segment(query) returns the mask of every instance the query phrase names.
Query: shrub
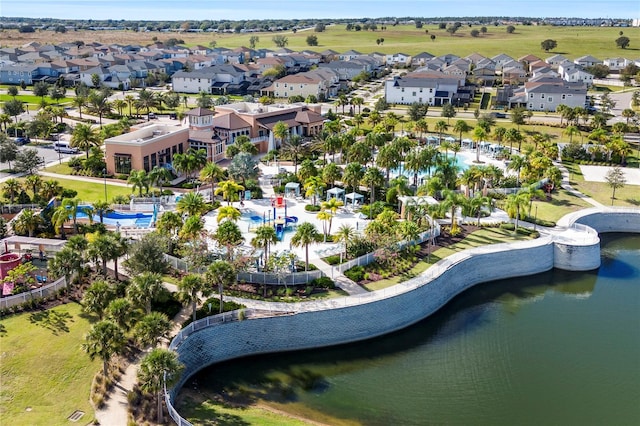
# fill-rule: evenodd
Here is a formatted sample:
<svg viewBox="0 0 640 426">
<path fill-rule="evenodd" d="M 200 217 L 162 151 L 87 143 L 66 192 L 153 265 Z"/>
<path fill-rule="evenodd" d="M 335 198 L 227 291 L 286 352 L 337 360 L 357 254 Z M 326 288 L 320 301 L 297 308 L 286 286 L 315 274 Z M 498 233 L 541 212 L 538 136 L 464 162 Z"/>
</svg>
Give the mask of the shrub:
<svg viewBox="0 0 640 426">
<path fill-rule="evenodd" d="M 330 265 L 335 265 L 340 263 L 340 255 L 338 254 L 334 255 L 331 255 L 324 258 L 323 260 Z"/>
<path fill-rule="evenodd" d="M 348 278 L 355 282 L 359 282 L 363 280 L 364 278 L 365 270 L 364 272 L 364 267 L 360 266 L 356 266 L 344 272 L 344 275 Z"/>
<path fill-rule="evenodd" d="M 504 223 L 500 225 L 500 227 L 501 229 L 510 230 L 512 231 L 515 230 L 515 224 L 511 223 Z"/>
<path fill-rule="evenodd" d="M 331 289 L 335 288 L 335 284 L 333 280 L 332 281 L 329 277 L 323 276 L 322 276 L 311 281 L 309 284 L 314 287 L 320 288 Z"/>
<path fill-rule="evenodd" d="M 310 212 L 318 212 L 321 210 L 321 206 L 309 204 L 305 206 L 305 211 Z"/>
</svg>

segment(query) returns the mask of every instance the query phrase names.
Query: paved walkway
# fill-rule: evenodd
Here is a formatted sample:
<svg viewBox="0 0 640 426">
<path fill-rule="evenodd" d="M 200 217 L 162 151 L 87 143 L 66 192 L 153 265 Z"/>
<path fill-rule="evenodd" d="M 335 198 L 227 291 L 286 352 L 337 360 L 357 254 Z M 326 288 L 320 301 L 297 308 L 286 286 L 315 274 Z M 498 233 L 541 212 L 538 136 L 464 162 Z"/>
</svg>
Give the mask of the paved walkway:
<svg viewBox="0 0 640 426">
<path fill-rule="evenodd" d="M 555 165 L 561 170 L 562 176 L 561 187 L 571 193 L 589 203 L 596 207 L 604 208 L 607 207 L 597 201 L 575 189 L 570 185 L 570 174 L 569 170 L 560 163 L 554 162 Z"/>
</svg>

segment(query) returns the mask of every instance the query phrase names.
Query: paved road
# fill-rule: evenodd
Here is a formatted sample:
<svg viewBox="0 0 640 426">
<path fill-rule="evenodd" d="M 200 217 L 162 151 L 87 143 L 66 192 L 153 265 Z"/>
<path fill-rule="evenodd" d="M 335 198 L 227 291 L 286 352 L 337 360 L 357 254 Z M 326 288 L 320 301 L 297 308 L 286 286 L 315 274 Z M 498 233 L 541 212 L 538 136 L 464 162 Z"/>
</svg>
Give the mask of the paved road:
<svg viewBox="0 0 640 426">
<path fill-rule="evenodd" d="M 28 146 L 20 147 L 20 149 L 31 148 L 35 148 L 38 152 L 38 156 L 44 158 L 45 164 L 49 165 L 54 164 L 57 162 L 63 162 L 74 156 L 73 154 L 64 154 L 54 151 L 52 144 L 52 142 L 48 141 L 46 143 L 50 145 L 42 146 Z M 0 162 L 0 170 L 9 170 L 9 164 Z M 4 172 L 0 172 L 0 180 L 8 177 L 12 175 Z M 14 164 L 12 161 L 12 167 Z"/>
</svg>

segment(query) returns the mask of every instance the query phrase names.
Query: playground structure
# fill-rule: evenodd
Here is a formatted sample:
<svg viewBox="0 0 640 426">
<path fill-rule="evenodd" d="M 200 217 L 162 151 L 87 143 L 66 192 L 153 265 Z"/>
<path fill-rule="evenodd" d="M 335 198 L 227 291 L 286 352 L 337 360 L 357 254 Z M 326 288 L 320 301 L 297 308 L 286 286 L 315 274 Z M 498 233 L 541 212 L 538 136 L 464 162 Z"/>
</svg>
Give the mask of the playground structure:
<svg viewBox="0 0 640 426">
<path fill-rule="evenodd" d="M 275 195 L 271 197 L 271 203 L 272 211 L 265 212 L 262 217 L 255 215 L 250 217 L 253 224 L 260 225 L 273 225 L 276 232 L 276 236 L 279 241 L 282 241 L 285 232 L 298 224 L 298 218 L 295 216 L 287 216 L 287 201 L 283 195 Z M 284 214 L 279 213 L 278 209 L 284 209 Z M 253 228 L 249 230 L 256 230 Z"/>
</svg>

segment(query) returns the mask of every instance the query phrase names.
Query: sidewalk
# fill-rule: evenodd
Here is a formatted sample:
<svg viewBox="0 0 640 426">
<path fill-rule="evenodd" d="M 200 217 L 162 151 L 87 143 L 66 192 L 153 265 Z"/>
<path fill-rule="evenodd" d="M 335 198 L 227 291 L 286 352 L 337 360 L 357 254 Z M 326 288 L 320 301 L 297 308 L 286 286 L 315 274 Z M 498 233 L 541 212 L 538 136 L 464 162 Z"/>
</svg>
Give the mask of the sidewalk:
<svg viewBox="0 0 640 426">
<path fill-rule="evenodd" d="M 596 207 L 603 208 L 607 208 L 604 205 L 573 188 L 570 184 L 570 173 L 567 168 L 562 165 L 562 163 L 554 162 L 554 164 L 561 170 L 562 176 L 561 187 L 576 196 L 591 204 Z"/>
</svg>

